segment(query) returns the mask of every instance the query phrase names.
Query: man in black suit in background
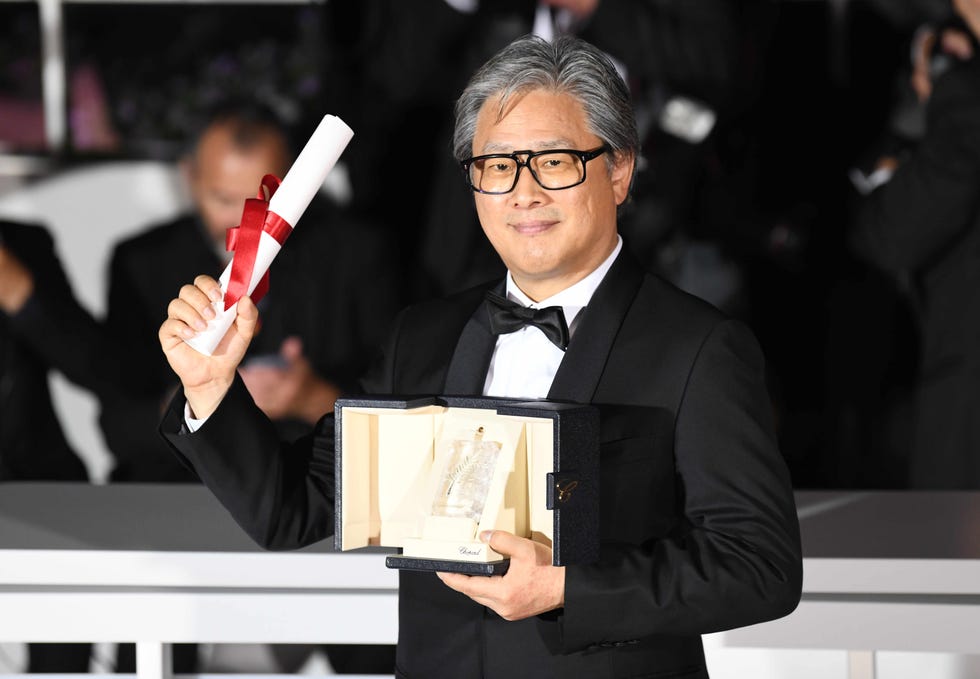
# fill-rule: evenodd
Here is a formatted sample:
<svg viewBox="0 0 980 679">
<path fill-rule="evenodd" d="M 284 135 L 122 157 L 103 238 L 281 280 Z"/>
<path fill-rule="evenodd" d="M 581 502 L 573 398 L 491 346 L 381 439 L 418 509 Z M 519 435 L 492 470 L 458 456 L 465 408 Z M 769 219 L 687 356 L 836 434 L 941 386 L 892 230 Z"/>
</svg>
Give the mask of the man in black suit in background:
<svg viewBox="0 0 980 679">
<path fill-rule="evenodd" d="M 980 19 L 980 0 L 954 0 L 955 15 L 934 38 L 937 45 L 917 58 L 912 85 L 927 108 L 924 134 L 903 157 L 882 156 L 876 169 L 893 173 L 888 181 L 860 200 L 850 244 L 861 256 L 902 283 L 909 293 L 917 316 L 919 356 L 908 486 L 919 489 L 980 489 L 980 246 Z"/>
<path fill-rule="evenodd" d="M 600 559 L 594 564 L 553 567 L 550 547 L 497 530 L 480 537 L 511 559 L 507 575 L 489 578 L 401 571 L 398 678 L 707 676 L 700 635 L 786 615 L 799 601 L 802 576 L 798 526 L 789 475 L 775 443 L 760 349 L 747 327 L 642 270 L 617 234 L 617 209 L 628 197 L 638 143 L 628 89 L 607 57 L 586 42 L 564 36 L 553 43 L 530 37 L 511 42 L 476 73 L 457 103 L 454 149 L 473 191 L 483 230 L 508 269 L 507 277 L 444 299 L 411 306 L 398 317 L 383 356 L 362 383 L 365 393 L 487 395 L 591 403 L 600 408 Z M 333 417 L 327 414 L 308 437 L 292 444 L 281 442 L 235 374 L 255 329 L 256 309 L 247 298 L 239 302 L 237 323 L 209 358 L 182 342 L 203 325 L 220 293 L 215 280 L 203 276 L 181 289 L 160 329 L 161 346 L 184 385 L 160 424 L 163 434 L 255 540 L 270 548 L 294 548 L 325 538 L 333 530 Z M 535 326 L 494 333 L 488 290 L 533 307 L 561 307 L 570 337 L 549 338 Z M 412 167 L 412 155 L 393 151 L 386 162 Z"/>
<path fill-rule="evenodd" d="M 100 396 L 112 381 L 111 358 L 102 341 L 98 324 L 76 299 L 63 269 L 56 255 L 52 238 L 46 229 L 38 225 L 0 221 L 0 481 L 90 481 L 85 466 L 67 441 L 52 404 L 48 379 L 49 370 L 58 370 L 74 383 Z M 28 644 L 28 672 L 87 673 L 89 666 L 90 644 Z"/>
<path fill-rule="evenodd" d="M 111 256 L 106 326 L 121 350 L 121 361 L 129 366 L 127 390 L 120 400 L 103 408 L 102 427 L 117 462 L 111 481 L 197 481 L 194 475 L 176 461 L 156 432 L 162 410 L 178 383 L 158 347 L 156 332 L 175 288 L 198 273 L 220 274 L 232 256 L 225 248 L 227 230 L 238 225 L 245 199 L 256 196 L 265 173 L 282 178 L 292 162 L 293 146 L 288 125 L 268 107 L 252 100 L 229 100 L 216 105 L 208 114 L 181 165 L 190 191 L 194 210 L 170 222 L 152 227 L 115 245 Z M 253 395 L 286 437 L 294 437 L 312 425 L 342 390 L 351 388 L 369 361 L 369 352 L 380 340 L 399 306 L 394 264 L 396 253 L 376 228 L 318 194 L 272 267 L 269 279 L 277 281 L 261 304 L 262 328 L 240 370 Z M 325 308 L 337 325 L 318 322 Z M 373 304 L 362 305 L 359 295 L 370 295 Z"/>
<path fill-rule="evenodd" d="M 127 378 L 123 392 L 103 403 L 101 425 L 116 462 L 111 482 L 198 482 L 195 474 L 178 462 L 156 431 L 163 408 L 177 387 L 177 379 L 159 350 L 156 334 L 174 290 L 200 271 L 218 276 L 232 255 L 225 250 L 226 230 L 238 225 L 246 198 L 257 197 L 264 174 L 284 177 L 294 156 L 289 127 L 273 110 L 257 101 L 238 99 L 220 102 L 208 113 L 182 165 L 192 197 L 193 212 L 119 242 L 112 251 L 106 325 L 118 348 Z M 261 303 L 262 328 L 239 370 L 255 401 L 276 424 L 281 436 L 290 440 L 309 429 L 342 391 L 352 387 L 398 308 L 393 249 L 382 232 L 321 196 L 316 196 L 270 270 L 271 290 Z M 356 672 L 374 671 L 344 646 L 327 649 L 333 668 L 341 672 L 348 662 Z M 179 644 L 174 648 L 176 672 L 196 671 L 194 648 Z M 124 646 L 120 655 L 120 672 L 133 667 L 133 647 Z M 337 324 L 319 322 L 324 309 Z"/>
</svg>

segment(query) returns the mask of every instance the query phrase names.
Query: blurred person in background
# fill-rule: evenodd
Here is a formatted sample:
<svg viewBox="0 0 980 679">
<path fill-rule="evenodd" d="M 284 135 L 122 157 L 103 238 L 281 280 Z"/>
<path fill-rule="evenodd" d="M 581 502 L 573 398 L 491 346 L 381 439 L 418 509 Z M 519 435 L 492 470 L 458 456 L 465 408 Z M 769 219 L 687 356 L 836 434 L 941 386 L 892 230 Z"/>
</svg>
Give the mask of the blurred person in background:
<svg viewBox="0 0 980 679">
<path fill-rule="evenodd" d="M 226 250 L 226 232 L 239 224 L 245 200 L 258 196 L 264 174 L 283 178 L 294 157 L 291 129 L 272 108 L 254 100 L 236 99 L 220 102 L 208 113 L 182 165 L 195 211 L 117 243 L 111 255 L 106 327 L 120 348 L 120 363 L 128 365 L 126 389 L 114 402 L 105 402 L 100 423 L 116 463 L 109 479 L 113 482 L 197 482 L 196 475 L 178 462 L 156 431 L 160 417 L 178 382 L 158 347 L 157 330 L 175 288 L 202 270 L 218 276 L 232 257 Z M 257 402 L 287 440 L 305 432 L 363 370 L 400 304 L 394 279 L 394 249 L 377 229 L 322 196 L 316 197 L 270 268 L 270 291 L 260 303 L 261 329 L 240 374 Z M 194 647 L 175 646 L 175 672 L 195 672 Z M 382 672 L 392 671 L 394 650 L 381 648 L 372 657 L 380 658 Z M 132 671 L 132 647 L 125 647 L 117 671 Z M 342 665 L 348 653 L 339 646 L 330 664 Z M 375 671 L 361 664 L 359 672 Z"/>
<path fill-rule="evenodd" d="M 46 228 L 38 225 L 0 221 L 0 481 L 54 481 L 89 482 L 89 476 L 83 462 L 66 439 L 53 406 L 47 377 L 52 370 L 58 370 L 74 383 L 101 396 L 111 383 L 113 369 L 98 324 L 76 299 L 56 253 L 52 237 Z M 80 673 L 88 671 L 91 648 L 88 644 L 32 644 L 28 645 L 28 672 Z"/>
<path fill-rule="evenodd" d="M 875 185 L 860 201 L 850 238 L 854 251 L 899 281 L 911 299 L 918 325 L 919 356 L 908 486 L 920 489 L 980 489 L 980 240 L 980 56 L 977 49 L 980 32 L 980 0 L 953 0 L 949 21 L 921 32 L 914 44 L 912 86 L 919 99 L 925 103 L 925 124 L 921 137 L 900 155 L 882 155 L 874 166 Z"/>
<path fill-rule="evenodd" d="M 226 231 L 239 224 L 245 199 L 257 196 L 263 175 L 284 176 L 292 161 L 293 151 L 289 127 L 269 108 L 254 101 L 234 100 L 219 103 L 208 115 L 181 167 L 189 187 L 195 211 L 116 243 L 111 258 L 106 326 L 129 360 L 143 369 L 131 371 L 127 402 L 120 404 L 128 416 L 101 419 L 110 447 L 117 458 L 112 481 L 194 481 L 189 471 L 180 466 L 154 433 L 163 400 L 168 398 L 177 381 L 156 348 L 156 321 L 165 310 L 175 281 L 186 280 L 186 271 L 209 271 L 220 274 L 233 254 L 226 250 Z M 249 364 L 243 367 L 242 376 L 265 411 L 288 433 L 299 422 L 309 424 L 315 414 L 331 409 L 334 399 L 359 374 L 397 307 L 397 292 L 389 274 L 395 254 L 374 227 L 356 219 L 324 197 L 317 196 L 270 270 L 271 290 L 262 303 L 263 326 Z M 330 305 L 336 317 L 344 319 L 344 334 L 315 321 L 311 311 Z M 289 292 L 304 290 L 298 299 Z"/>
</svg>

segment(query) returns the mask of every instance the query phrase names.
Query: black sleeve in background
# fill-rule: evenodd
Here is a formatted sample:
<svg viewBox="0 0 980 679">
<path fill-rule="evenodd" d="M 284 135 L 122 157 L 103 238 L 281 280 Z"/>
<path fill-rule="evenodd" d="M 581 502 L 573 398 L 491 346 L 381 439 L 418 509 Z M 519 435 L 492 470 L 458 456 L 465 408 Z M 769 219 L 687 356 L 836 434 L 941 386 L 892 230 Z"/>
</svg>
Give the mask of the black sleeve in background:
<svg viewBox="0 0 980 679">
<path fill-rule="evenodd" d="M 925 135 L 895 172 L 891 180 L 857 203 L 855 223 L 849 237 L 851 248 L 860 256 L 888 273 L 916 272 L 925 268 L 957 244 L 960 237 L 970 226 L 980 203 L 980 98 L 980 58 L 968 63 L 961 64 L 941 77 L 936 83 L 928 107 Z"/>
<path fill-rule="evenodd" d="M 120 378 L 118 363 L 102 327 L 76 298 L 56 252 L 52 237 L 40 227 L 18 225 L 16 232 L 11 225 L 5 231 L 4 242 L 32 273 L 34 280 L 34 292 L 19 312 L 10 317 L 11 331 L 50 367 L 62 373 L 76 385 L 101 397 L 115 388 Z"/>
<path fill-rule="evenodd" d="M 3 385 L 0 395 L 0 480 L 25 480 L 89 481 L 86 468 L 65 437 L 51 398 L 47 377 L 51 370 L 59 370 L 80 387 L 99 392 L 110 377 L 103 363 L 97 324 L 75 298 L 55 252 L 53 239 L 42 226 L 0 221 L 0 237 L 5 245 L 33 275 L 35 289 L 23 308 L 10 317 L 0 311 L 0 375 Z"/>
<path fill-rule="evenodd" d="M 191 471 L 180 464 L 157 431 L 166 402 L 178 387 L 178 381 L 167 363 L 159 344 L 158 330 L 165 317 L 155 314 L 156 302 L 139 276 L 153 276 L 152 272 L 144 270 L 140 253 L 127 243 L 114 249 L 110 259 L 108 300 L 105 329 L 112 342 L 114 359 L 124 372 L 117 387 L 102 397 L 99 424 L 107 445 L 116 462 L 110 476 L 111 482 L 194 482 L 198 479 Z"/>
<path fill-rule="evenodd" d="M 106 334 L 111 337 L 118 361 L 127 367 L 123 379 L 122 387 L 127 395 L 155 396 L 160 403 L 157 415 L 162 411 L 163 395 L 176 381 L 159 346 L 158 330 L 165 317 L 154 314 L 154 302 L 144 291 L 145 286 L 141 284 L 140 277 L 153 274 L 141 270 L 141 254 L 135 253 L 137 249 L 125 244 L 113 251 L 109 262 L 108 298 L 105 321 Z M 176 296 L 179 290 L 174 289 L 171 296 Z"/>
</svg>

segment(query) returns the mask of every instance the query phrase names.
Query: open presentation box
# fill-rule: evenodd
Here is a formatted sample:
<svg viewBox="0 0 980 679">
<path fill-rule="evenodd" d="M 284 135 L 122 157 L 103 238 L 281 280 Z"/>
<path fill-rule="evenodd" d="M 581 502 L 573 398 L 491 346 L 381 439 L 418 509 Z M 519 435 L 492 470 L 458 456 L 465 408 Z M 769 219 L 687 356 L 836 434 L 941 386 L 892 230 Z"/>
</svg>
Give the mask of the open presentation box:
<svg viewBox="0 0 980 679">
<path fill-rule="evenodd" d="M 478 539 L 482 531 L 499 529 L 552 546 L 554 566 L 591 562 L 598 558 L 598 483 L 599 419 L 595 407 L 546 401 L 432 396 L 407 399 L 388 397 L 337 400 L 335 407 L 336 437 L 335 543 L 338 550 L 347 550 L 369 546 L 398 547 L 402 553 L 386 557 L 388 567 L 489 575 L 505 573 L 509 560 Z"/>
</svg>

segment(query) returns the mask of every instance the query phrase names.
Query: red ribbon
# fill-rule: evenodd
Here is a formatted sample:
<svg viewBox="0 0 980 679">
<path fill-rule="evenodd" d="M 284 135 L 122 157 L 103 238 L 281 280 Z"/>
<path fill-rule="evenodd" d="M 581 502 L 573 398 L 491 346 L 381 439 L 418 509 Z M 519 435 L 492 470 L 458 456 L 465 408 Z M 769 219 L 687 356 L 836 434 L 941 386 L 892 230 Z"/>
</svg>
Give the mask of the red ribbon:
<svg viewBox="0 0 980 679">
<path fill-rule="evenodd" d="M 248 287 L 252 278 L 262 232 L 264 231 L 274 238 L 281 246 L 292 231 L 292 226 L 278 215 L 268 210 L 269 201 L 280 185 L 280 180 L 272 174 L 263 176 L 256 198 L 246 199 L 240 225 L 228 229 L 226 233 L 226 250 L 235 252 L 228 287 L 224 297 L 226 311 L 243 296 L 248 294 Z M 252 293 L 252 300 L 257 304 L 269 289 L 269 274 L 267 270 Z"/>
</svg>

